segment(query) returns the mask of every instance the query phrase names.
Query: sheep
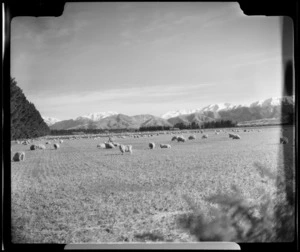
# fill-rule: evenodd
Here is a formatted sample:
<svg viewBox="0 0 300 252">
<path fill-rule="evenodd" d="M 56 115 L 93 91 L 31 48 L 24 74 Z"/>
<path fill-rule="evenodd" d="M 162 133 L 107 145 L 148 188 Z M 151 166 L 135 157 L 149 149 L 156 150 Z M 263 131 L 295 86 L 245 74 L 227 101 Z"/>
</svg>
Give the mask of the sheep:
<svg viewBox="0 0 300 252">
<path fill-rule="evenodd" d="M 36 144 L 30 146 L 30 150 L 42 149 L 46 149 L 47 148 L 43 145 L 41 144 L 35 145 Z"/>
<path fill-rule="evenodd" d="M 160 148 L 171 148 L 171 145 L 167 144 L 160 144 Z"/>
<path fill-rule="evenodd" d="M 235 137 L 234 136 L 234 134 L 229 133 L 229 138 Z"/>
<path fill-rule="evenodd" d="M 59 143 L 63 143 L 63 142 L 62 138 L 60 141 L 59 139 Z"/>
<path fill-rule="evenodd" d="M 232 138 L 233 139 L 241 139 L 239 135 L 235 134 Z"/>
<path fill-rule="evenodd" d="M 280 140 L 280 144 L 287 144 L 288 142 L 288 138 L 286 137 L 281 137 Z"/>
<path fill-rule="evenodd" d="M 204 132 L 203 130 L 200 131 L 202 135 Z"/>
<path fill-rule="evenodd" d="M 208 136 L 209 135 L 205 134 L 201 137 L 204 139 L 204 138 L 208 138 Z"/>
<path fill-rule="evenodd" d="M 105 149 L 106 147 L 105 143 L 100 143 L 102 144 L 98 144 L 97 147 L 100 148 Z"/>
<path fill-rule="evenodd" d="M 149 147 L 150 149 L 154 149 L 155 147 L 155 143 L 151 142 L 150 144 L 149 142 Z"/>
<path fill-rule="evenodd" d="M 178 138 L 177 136 L 177 141 L 180 142 L 185 142 L 186 140 L 183 136 L 179 136 Z"/>
<path fill-rule="evenodd" d="M 171 139 L 172 141 L 177 140 L 177 138 L 179 137 L 175 136 Z"/>
<path fill-rule="evenodd" d="M 55 149 L 58 149 L 60 147 L 59 144 L 55 143 L 54 146 Z"/>
<path fill-rule="evenodd" d="M 125 152 L 130 152 L 128 153 L 132 154 L 132 145 L 122 145 L 122 143 L 119 147 L 119 148 L 123 155 Z"/>
<path fill-rule="evenodd" d="M 192 135 L 191 136 L 190 135 L 188 139 L 190 140 L 193 140 L 197 138 L 193 135 Z"/>
<path fill-rule="evenodd" d="M 25 159 L 25 153 L 23 152 L 16 152 L 13 157 L 13 161 L 24 161 Z"/>
<path fill-rule="evenodd" d="M 44 144 L 50 144 L 52 143 L 48 141 Z"/>
<path fill-rule="evenodd" d="M 106 149 L 110 149 L 115 148 L 114 144 L 111 142 L 105 142 L 105 145 Z"/>
</svg>

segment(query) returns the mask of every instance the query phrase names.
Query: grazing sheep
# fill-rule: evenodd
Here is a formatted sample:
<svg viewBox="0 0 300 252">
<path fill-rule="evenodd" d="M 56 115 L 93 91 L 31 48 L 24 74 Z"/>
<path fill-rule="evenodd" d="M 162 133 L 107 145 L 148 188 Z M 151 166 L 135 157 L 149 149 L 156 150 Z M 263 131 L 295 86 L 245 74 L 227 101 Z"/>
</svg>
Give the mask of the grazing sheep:
<svg viewBox="0 0 300 252">
<path fill-rule="evenodd" d="M 30 146 L 30 150 L 42 149 L 46 149 L 47 148 L 43 145 L 41 144 L 35 145 L 36 144 Z"/>
<path fill-rule="evenodd" d="M 44 144 L 51 144 L 51 142 L 47 142 Z"/>
<path fill-rule="evenodd" d="M 171 139 L 172 141 L 177 140 L 177 136 L 175 136 Z"/>
<path fill-rule="evenodd" d="M 171 148 L 171 145 L 167 144 L 160 144 L 160 148 Z"/>
<path fill-rule="evenodd" d="M 202 135 L 204 132 L 203 130 L 200 131 Z"/>
<path fill-rule="evenodd" d="M 235 134 L 232 138 L 233 139 L 241 139 L 239 135 Z"/>
<path fill-rule="evenodd" d="M 192 135 L 191 136 L 190 135 L 188 139 L 190 140 L 192 140 L 196 139 L 196 136 Z"/>
<path fill-rule="evenodd" d="M 25 153 L 23 152 L 16 152 L 13 157 L 13 161 L 24 161 L 25 159 Z"/>
<path fill-rule="evenodd" d="M 235 137 L 234 136 L 234 134 L 229 133 L 229 138 Z"/>
<path fill-rule="evenodd" d="M 122 145 L 122 143 L 119 147 L 119 148 L 123 155 L 125 152 L 130 152 L 128 153 L 132 154 L 132 145 Z"/>
<path fill-rule="evenodd" d="M 100 143 L 102 144 L 98 144 L 97 147 L 100 148 L 105 149 L 106 147 L 105 143 Z"/>
<path fill-rule="evenodd" d="M 208 138 L 208 135 L 206 134 L 205 133 L 202 137 L 203 139 Z"/>
<path fill-rule="evenodd" d="M 149 142 L 149 147 L 150 149 L 154 149 L 155 147 L 155 143 L 151 142 L 150 144 Z"/>
<path fill-rule="evenodd" d="M 105 145 L 106 149 L 110 149 L 115 148 L 114 144 L 111 142 L 105 142 Z"/>
<path fill-rule="evenodd" d="M 178 138 L 177 136 L 177 141 L 180 142 L 185 142 L 186 140 L 184 137 L 180 136 Z"/>
<path fill-rule="evenodd" d="M 63 140 L 60 140 L 59 143 L 63 143 Z"/>
<path fill-rule="evenodd" d="M 119 147 L 121 144 L 113 142 L 113 144 L 115 147 Z"/>
<path fill-rule="evenodd" d="M 286 137 L 281 137 L 280 140 L 280 144 L 287 144 L 288 142 L 288 138 Z"/>
<path fill-rule="evenodd" d="M 60 147 L 59 144 L 55 143 L 54 146 L 55 149 L 58 149 Z"/>
</svg>

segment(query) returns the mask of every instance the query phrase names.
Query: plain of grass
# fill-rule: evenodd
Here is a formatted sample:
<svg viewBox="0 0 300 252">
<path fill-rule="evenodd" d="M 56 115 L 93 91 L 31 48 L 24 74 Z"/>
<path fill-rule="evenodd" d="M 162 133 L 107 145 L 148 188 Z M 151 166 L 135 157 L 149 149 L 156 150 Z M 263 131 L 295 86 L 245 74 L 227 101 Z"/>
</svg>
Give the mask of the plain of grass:
<svg viewBox="0 0 300 252">
<path fill-rule="evenodd" d="M 45 150 L 30 151 L 28 145 L 12 145 L 13 153 L 20 150 L 24 151 L 26 155 L 25 162 L 11 162 L 12 186 L 12 235 L 14 243 L 61 243 L 157 241 L 188 242 L 198 240 L 197 236 L 178 225 L 178 216 L 194 214 L 183 195 L 187 195 L 195 205 L 199 206 L 206 221 L 214 220 L 217 204 L 207 201 L 208 197 L 216 194 L 231 195 L 233 183 L 237 187 L 242 198 L 250 202 L 257 201 L 264 191 L 277 196 L 276 186 L 268 181 L 262 182 L 262 178 L 253 164 L 258 161 L 276 176 L 281 173 L 280 168 L 283 164 L 282 145 L 279 144 L 280 127 L 262 128 L 262 132 L 240 132 L 241 140 L 231 140 L 225 132 L 215 136 L 214 131 L 208 131 L 209 138 L 201 139 L 201 134 L 196 134 L 196 139 L 181 143 L 171 141 L 172 135 L 161 135 L 148 138 L 135 138 L 115 139 L 122 144 L 132 144 L 133 154 L 121 154 L 120 149 L 100 149 L 95 146 L 108 139 L 91 139 L 65 140 L 60 149 L 54 150 L 52 145 Z M 171 144 L 172 149 L 161 149 L 156 147 L 161 143 Z M 157 145 L 154 150 L 149 149 L 148 142 L 153 142 Z M 277 201 L 284 200 L 276 196 Z"/>
</svg>

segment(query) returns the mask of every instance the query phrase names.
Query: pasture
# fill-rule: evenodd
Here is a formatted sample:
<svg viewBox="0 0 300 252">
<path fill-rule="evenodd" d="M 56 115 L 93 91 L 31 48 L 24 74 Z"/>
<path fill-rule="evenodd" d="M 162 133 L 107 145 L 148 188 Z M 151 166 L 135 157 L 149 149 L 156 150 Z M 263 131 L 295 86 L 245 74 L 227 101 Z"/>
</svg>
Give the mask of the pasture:
<svg viewBox="0 0 300 252">
<path fill-rule="evenodd" d="M 236 140 L 229 138 L 228 133 L 215 134 L 214 130 L 205 130 L 204 134 L 208 134 L 208 139 L 202 139 L 202 133 L 186 133 L 182 134 L 187 140 L 190 135 L 195 135 L 196 139 L 184 142 L 170 141 L 174 135 L 170 134 L 153 135 L 152 137 L 139 137 L 114 138 L 115 142 L 133 147 L 133 153 L 121 153 L 118 147 L 113 149 L 97 149 L 97 144 L 105 142 L 109 138 L 65 140 L 58 149 L 54 149 L 52 140 L 45 150 L 30 150 L 30 145 L 25 145 L 12 143 L 12 151 L 11 158 L 16 151 L 22 151 L 26 153 L 25 161 L 11 163 L 12 242 L 17 243 L 82 243 L 160 241 L 187 242 L 194 241 L 193 237 L 176 226 L 176 216 L 191 211 L 182 197 L 185 193 L 196 202 L 200 211 L 210 218 L 213 205 L 206 202 L 205 197 L 218 192 L 228 193 L 232 184 L 236 185 L 245 197 L 255 201 L 259 198 L 262 188 L 275 193 L 276 188 L 267 182 L 263 183 L 253 163 L 259 162 L 276 174 L 282 172 L 283 162 L 283 145 L 279 143 L 281 127 L 261 127 L 259 133 L 256 127 L 250 132 L 238 131 L 241 138 Z M 160 143 L 170 144 L 171 148 L 159 148 Z M 156 146 L 153 150 L 149 148 L 149 142 L 154 142 Z M 45 144 L 46 140 L 34 142 L 38 144 Z M 294 167 L 292 155 L 289 165 Z M 288 144 L 293 145 L 293 138 Z M 288 131 L 295 130 L 291 126 Z"/>
</svg>

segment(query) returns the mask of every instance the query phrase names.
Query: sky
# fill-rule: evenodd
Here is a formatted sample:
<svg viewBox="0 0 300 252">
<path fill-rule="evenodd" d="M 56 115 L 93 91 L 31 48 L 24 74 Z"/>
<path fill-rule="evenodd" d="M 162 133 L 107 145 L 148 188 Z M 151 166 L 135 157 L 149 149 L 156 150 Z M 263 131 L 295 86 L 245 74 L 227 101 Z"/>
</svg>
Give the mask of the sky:
<svg viewBox="0 0 300 252">
<path fill-rule="evenodd" d="M 160 116 L 169 111 L 183 109 L 194 109 L 217 103 L 247 104 L 272 97 L 282 96 L 281 30 L 279 17 L 254 16 L 245 16 L 237 3 L 231 2 L 108 2 L 92 3 L 66 3 L 63 15 L 59 17 L 14 17 L 11 24 L 11 76 L 15 79 L 29 101 L 33 103 L 42 116 L 52 117 L 64 120 L 95 112 L 115 111 L 127 115 L 149 114 Z"/>
</svg>

